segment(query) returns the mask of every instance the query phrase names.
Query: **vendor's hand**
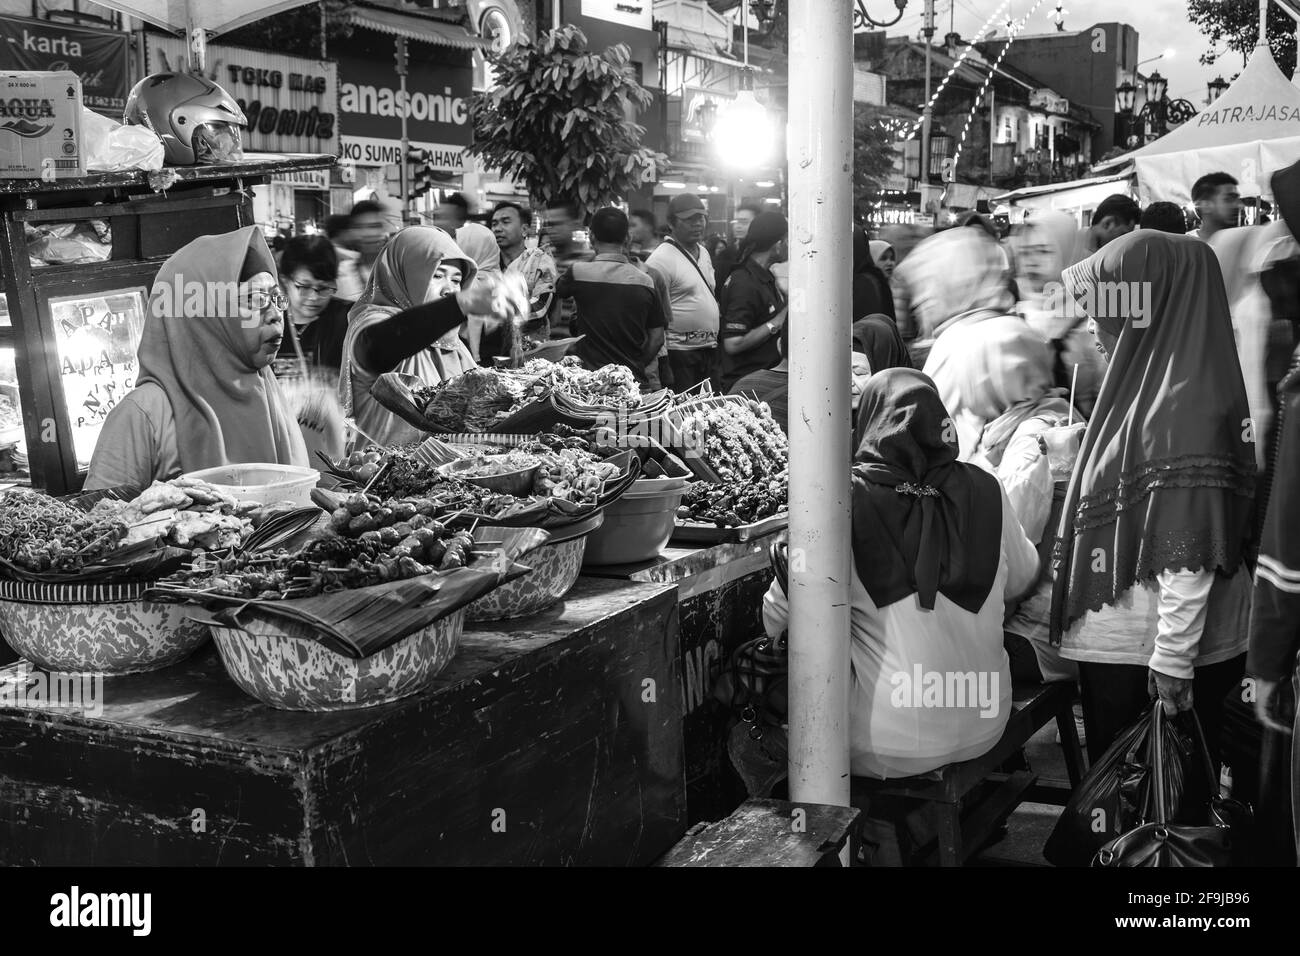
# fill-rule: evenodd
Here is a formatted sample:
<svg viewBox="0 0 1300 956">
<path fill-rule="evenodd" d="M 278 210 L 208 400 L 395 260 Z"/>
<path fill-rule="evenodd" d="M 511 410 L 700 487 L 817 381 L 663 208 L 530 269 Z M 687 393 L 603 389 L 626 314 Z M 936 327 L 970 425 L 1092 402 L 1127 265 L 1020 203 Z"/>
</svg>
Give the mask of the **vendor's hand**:
<svg viewBox="0 0 1300 956">
<path fill-rule="evenodd" d="M 1278 708 L 1280 699 L 1277 693 L 1280 682 L 1254 677 L 1255 701 L 1254 708 L 1257 719 L 1265 726 L 1271 729 L 1288 735 L 1292 733 L 1292 726 L 1280 719 Z"/>
<path fill-rule="evenodd" d="M 479 276 L 467 287 L 457 292 L 457 300 L 464 314 L 487 316 L 503 321 L 528 318 L 529 310 L 527 287 L 524 278 L 519 274 L 499 275 L 490 273 Z"/>
<path fill-rule="evenodd" d="M 1148 676 L 1148 693 L 1153 697 L 1158 697 L 1162 703 L 1165 714 L 1171 716 L 1191 709 L 1193 705 L 1193 680 L 1174 677 L 1149 669 Z"/>
</svg>

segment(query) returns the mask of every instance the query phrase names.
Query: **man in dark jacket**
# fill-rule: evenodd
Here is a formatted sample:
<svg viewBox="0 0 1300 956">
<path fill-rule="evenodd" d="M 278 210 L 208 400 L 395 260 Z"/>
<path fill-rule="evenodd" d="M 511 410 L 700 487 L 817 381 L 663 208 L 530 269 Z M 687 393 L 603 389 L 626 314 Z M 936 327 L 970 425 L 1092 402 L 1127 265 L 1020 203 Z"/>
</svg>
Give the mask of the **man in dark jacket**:
<svg viewBox="0 0 1300 956">
<path fill-rule="evenodd" d="M 719 383 L 722 391 L 728 391 L 739 379 L 752 372 L 773 367 L 782 359 L 776 339 L 787 318 L 786 301 L 769 266 L 784 259 L 787 222 L 779 212 L 765 212 L 754 220 L 741 247 L 741 261 L 726 282 L 720 307 L 720 335 L 722 362 Z"/>
</svg>

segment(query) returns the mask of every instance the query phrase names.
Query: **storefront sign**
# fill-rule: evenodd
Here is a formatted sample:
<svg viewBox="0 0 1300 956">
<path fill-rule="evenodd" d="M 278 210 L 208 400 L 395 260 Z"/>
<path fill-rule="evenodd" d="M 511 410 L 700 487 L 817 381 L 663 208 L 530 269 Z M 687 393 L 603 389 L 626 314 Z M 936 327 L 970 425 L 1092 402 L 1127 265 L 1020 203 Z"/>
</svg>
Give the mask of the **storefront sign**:
<svg viewBox="0 0 1300 956">
<path fill-rule="evenodd" d="M 282 183 L 294 188 L 308 188 L 321 191 L 328 191 L 330 184 L 328 170 L 300 170 L 277 174 L 274 181 L 278 183 Z"/>
<path fill-rule="evenodd" d="M 627 27 L 646 30 L 653 30 L 653 5 L 651 0 L 581 0 L 581 15 L 606 21 Z"/>
<path fill-rule="evenodd" d="M 126 34 L 109 31 L 95 31 L 51 22 L 0 16 L 0 69 L 23 71 L 56 71 L 67 70 L 77 73 L 82 79 L 84 106 L 120 120 L 128 92 L 127 72 L 128 40 Z"/>
<path fill-rule="evenodd" d="M 704 143 L 708 141 L 713 127 L 721 113 L 735 101 L 735 94 L 708 89 L 686 86 L 682 92 L 682 118 L 680 135 L 683 141 L 697 143 Z"/>
<path fill-rule="evenodd" d="M 434 169 L 447 172 L 464 172 L 463 148 L 473 141 L 469 110 L 472 93 L 472 68 L 469 54 L 437 48 L 437 61 L 411 57 L 405 95 L 401 91 L 391 62 L 346 56 L 339 56 L 339 106 L 342 136 L 340 159 L 360 166 L 395 165 L 404 161 L 401 154 L 402 116 L 407 119 L 407 134 L 413 148 L 429 149 L 434 152 Z"/>
<path fill-rule="evenodd" d="M 238 101 L 248 121 L 244 142 L 245 148 L 257 152 L 335 153 L 339 149 L 338 106 L 338 69 L 335 63 L 212 44 L 207 47 L 205 76 L 222 87 Z M 186 69 L 186 43 L 182 38 L 149 36 L 147 57 L 149 73 Z"/>
</svg>

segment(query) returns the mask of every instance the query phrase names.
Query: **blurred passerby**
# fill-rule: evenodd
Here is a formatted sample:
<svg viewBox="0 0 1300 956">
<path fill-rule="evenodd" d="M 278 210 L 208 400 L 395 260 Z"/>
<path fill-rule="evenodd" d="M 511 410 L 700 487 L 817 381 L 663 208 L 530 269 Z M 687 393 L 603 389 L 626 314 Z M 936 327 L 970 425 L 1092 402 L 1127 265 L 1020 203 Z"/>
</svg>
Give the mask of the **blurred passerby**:
<svg viewBox="0 0 1300 956">
<path fill-rule="evenodd" d="M 326 236 L 333 245 L 338 264 L 336 284 L 338 298 L 355 302 L 363 290 L 364 284 L 358 270 L 359 253 L 355 249 L 355 232 L 350 214 L 330 215 L 325 222 L 324 230 Z"/>
<path fill-rule="evenodd" d="M 757 205 L 745 204 L 738 207 L 730 225 L 731 237 L 730 242 L 724 241 L 722 250 L 713 258 L 717 283 L 717 294 L 721 298 L 722 290 L 731 272 L 739 266 L 741 258 L 740 249 L 748 233 L 749 227 L 762 211 Z"/>
<path fill-rule="evenodd" d="M 389 229 L 387 216 L 384 207 L 378 202 L 371 200 L 364 200 L 355 204 L 350 211 L 351 230 L 358 257 L 356 261 L 356 273 L 363 290 L 369 281 L 373 268 L 388 240 Z"/>
<path fill-rule="evenodd" d="M 479 223 L 469 221 L 469 202 L 459 193 L 452 193 L 439 204 L 433 216 L 434 224 L 451 234 L 460 248 L 474 258 L 481 274 L 499 273 L 501 265 L 499 249 L 491 230 Z"/>
<path fill-rule="evenodd" d="M 629 244 L 631 256 L 644 263 L 662 241 L 656 233 L 656 221 L 654 213 L 645 209 L 634 209 L 629 214 Z"/>
<path fill-rule="evenodd" d="M 892 321 L 895 317 L 895 309 L 889 280 L 875 261 L 865 231 L 859 226 L 853 226 L 853 266 L 851 323 L 862 319 L 869 315 L 886 314 Z"/>
</svg>

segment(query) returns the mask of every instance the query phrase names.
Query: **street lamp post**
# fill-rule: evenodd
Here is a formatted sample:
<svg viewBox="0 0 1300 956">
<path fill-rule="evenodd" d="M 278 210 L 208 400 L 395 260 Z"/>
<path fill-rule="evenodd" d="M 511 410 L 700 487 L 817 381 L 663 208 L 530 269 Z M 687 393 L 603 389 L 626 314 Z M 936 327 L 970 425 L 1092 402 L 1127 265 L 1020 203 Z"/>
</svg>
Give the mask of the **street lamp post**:
<svg viewBox="0 0 1300 956">
<path fill-rule="evenodd" d="M 927 197 L 930 170 L 930 145 L 932 118 L 931 95 L 931 55 L 932 39 L 935 32 L 934 17 L 934 0 L 925 0 L 923 33 L 925 37 L 925 102 L 923 110 L 920 177 L 922 202 L 923 207 Z"/>
<path fill-rule="evenodd" d="M 787 155 L 790 180 L 790 273 L 789 332 L 791 345 L 789 455 L 790 498 L 789 789 L 793 802 L 849 806 L 849 583 L 852 573 L 850 552 L 850 407 L 849 403 L 850 301 L 852 198 L 849 171 L 852 167 L 852 0 L 805 0 L 790 5 L 791 72 Z"/>
<path fill-rule="evenodd" d="M 1228 89 L 1229 85 L 1227 81 L 1219 74 L 1214 80 L 1207 82 L 1208 104 L 1212 104 L 1216 102 L 1221 95 Z"/>
</svg>

